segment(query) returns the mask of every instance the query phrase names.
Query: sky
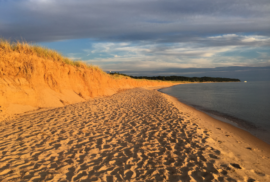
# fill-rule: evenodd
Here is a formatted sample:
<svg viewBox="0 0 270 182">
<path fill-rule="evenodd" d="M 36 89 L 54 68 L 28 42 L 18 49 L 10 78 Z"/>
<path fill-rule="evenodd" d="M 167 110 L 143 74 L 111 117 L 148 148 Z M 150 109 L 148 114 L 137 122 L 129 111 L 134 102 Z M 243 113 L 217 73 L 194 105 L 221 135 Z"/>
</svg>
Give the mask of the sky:
<svg viewBox="0 0 270 182">
<path fill-rule="evenodd" d="M 0 0 L 0 37 L 11 40 L 22 40 L 58 51 L 65 56 L 73 60 L 81 60 L 100 67 L 105 71 L 120 72 L 135 75 L 173 75 L 194 76 L 237 77 L 241 79 L 258 80 L 270 80 L 270 0 L 264 0 L 141 0 L 30 0 Z"/>
</svg>

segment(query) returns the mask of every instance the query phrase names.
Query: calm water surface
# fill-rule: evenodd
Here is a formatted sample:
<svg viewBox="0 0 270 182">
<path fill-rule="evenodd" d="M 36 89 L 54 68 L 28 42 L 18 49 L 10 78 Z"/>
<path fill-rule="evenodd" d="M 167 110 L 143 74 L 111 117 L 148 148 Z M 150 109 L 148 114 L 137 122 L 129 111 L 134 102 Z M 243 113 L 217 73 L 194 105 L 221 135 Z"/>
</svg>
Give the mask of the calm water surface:
<svg viewBox="0 0 270 182">
<path fill-rule="evenodd" d="M 188 84 L 184 84 L 162 89 L 160 91 L 175 97 L 180 101 L 201 110 L 218 119 L 243 129 L 247 131 L 270 144 L 270 82 L 264 81 L 259 82 L 251 82 L 243 83 L 245 82 L 222 83 L 210 83 Z"/>
</svg>

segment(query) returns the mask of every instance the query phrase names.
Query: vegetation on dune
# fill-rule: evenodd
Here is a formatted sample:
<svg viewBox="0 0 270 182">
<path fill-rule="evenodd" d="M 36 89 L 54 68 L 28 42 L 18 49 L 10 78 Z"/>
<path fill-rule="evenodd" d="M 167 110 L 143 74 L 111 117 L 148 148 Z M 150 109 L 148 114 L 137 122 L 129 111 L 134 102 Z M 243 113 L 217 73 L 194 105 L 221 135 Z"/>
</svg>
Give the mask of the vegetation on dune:
<svg viewBox="0 0 270 182">
<path fill-rule="evenodd" d="M 0 51 L 2 51 L 5 53 L 10 53 L 14 52 L 26 54 L 30 55 L 34 55 L 38 57 L 50 60 L 62 62 L 73 66 L 84 68 L 89 68 L 99 70 L 102 72 L 104 72 L 97 66 L 89 65 L 85 63 L 82 61 L 74 61 L 61 55 L 61 54 L 54 50 L 53 50 L 43 47 L 35 45 L 31 45 L 25 42 L 20 42 L 12 43 L 9 41 L 4 39 L 0 39 Z"/>
<path fill-rule="evenodd" d="M 31 45 L 25 42 L 20 42 L 20 41 L 13 43 L 9 41 L 4 39 L 0 39 L 0 52 L 8 54 L 17 53 L 35 56 L 45 59 L 62 62 L 67 64 L 70 65 L 81 68 L 88 68 L 100 71 L 102 73 L 106 73 L 97 66 L 89 65 L 82 61 L 74 61 L 68 58 L 63 56 L 59 53 L 57 51 L 53 50 L 43 47 L 35 45 Z M 128 78 L 149 80 L 158 81 L 164 81 L 187 82 L 214 82 L 235 81 L 241 81 L 238 79 L 225 78 L 213 77 L 195 77 L 173 76 L 151 76 L 153 77 L 145 76 L 132 76 L 124 74 L 117 72 L 119 73 L 111 73 L 109 74 L 113 77 L 111 78 L 117 79 Z"/>
<path fill-rule="evenodd" d="M 119 73 L 113 72 L 115 73 L 109 73 L 112 75 L 118 75 L 127 76 L 131 78 L 138 79 L 154 80 L 169 81 L 179 81 L 196 82 L 231 82 L 237 82 L 241 80 L 233 78 L 229 78 L 211 77 L 193 77 L 175 76 L 151 76 L 153 77 L 147 76 L 132 76 L 124 74 L 117 72 Z"/>
</svg>

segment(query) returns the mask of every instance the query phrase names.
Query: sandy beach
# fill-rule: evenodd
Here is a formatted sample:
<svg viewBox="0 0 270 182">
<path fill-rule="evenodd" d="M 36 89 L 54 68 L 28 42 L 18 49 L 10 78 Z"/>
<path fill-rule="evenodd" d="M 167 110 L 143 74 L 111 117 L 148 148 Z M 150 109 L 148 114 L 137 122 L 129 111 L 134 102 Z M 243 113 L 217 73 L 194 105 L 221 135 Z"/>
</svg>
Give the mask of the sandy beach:
<svg viewBox="0 0 270 182">
<path fill-rule="evenodd" d="M 249 182 L 258 181 L 265 182 L 270 181 L 270 146 L 242 130 L 214 119 L 207 115 L 179 102 L 175 98 L 159 92 L 152 88 L 137 88 L 123 91 L 108 97 L 97 97 L 84 102 L 68 105 L 63 107 L 43 109 L 18 115 L 12 119 L 0 122 L 0 181 L 31 181 L 35 182 L 48 181 L 98 181 L 102 182 L 127 181 L 181 181 L 185 182 L 202 181 L 242 181 Z"/>
</svg>

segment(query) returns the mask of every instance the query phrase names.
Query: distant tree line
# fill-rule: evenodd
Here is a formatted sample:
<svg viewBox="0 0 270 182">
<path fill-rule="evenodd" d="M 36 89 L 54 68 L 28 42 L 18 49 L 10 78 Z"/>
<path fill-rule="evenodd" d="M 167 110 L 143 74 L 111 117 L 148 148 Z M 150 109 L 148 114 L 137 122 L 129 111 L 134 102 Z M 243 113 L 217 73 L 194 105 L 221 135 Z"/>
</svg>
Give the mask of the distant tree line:
<svg viewBox="0 0 270 182">
<path fill-rule="evenodd" d="M 112 75 L 121 75 L 130 77 L 136 79 L 141 79 L 154 80 L 171 81 L 180 81 L 197 82 L 237 82 L 241 81 L 239 79 L 231 78 L 212 77 L 205 77 L 207 76 L 201 77 L 194 77 L 176 76 L 132 76 L 117 72 L 113 72 L 115 73 L 109 73 Z"/>
</svg>

